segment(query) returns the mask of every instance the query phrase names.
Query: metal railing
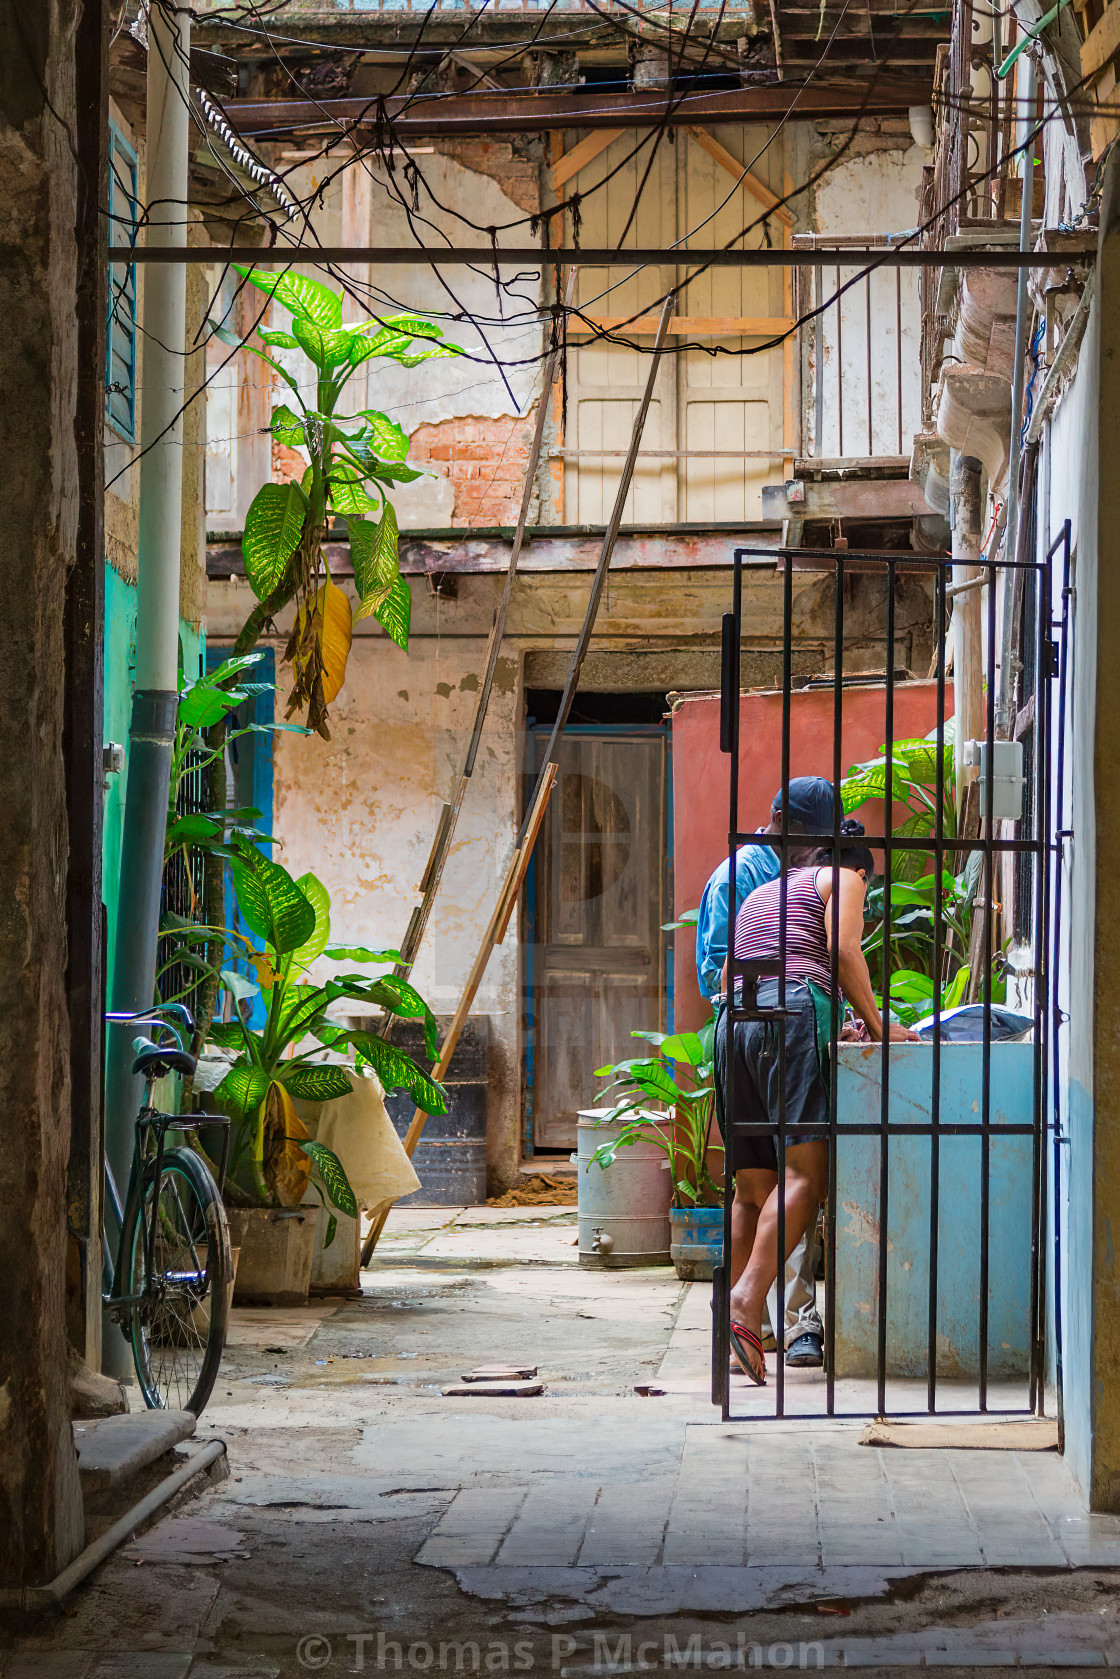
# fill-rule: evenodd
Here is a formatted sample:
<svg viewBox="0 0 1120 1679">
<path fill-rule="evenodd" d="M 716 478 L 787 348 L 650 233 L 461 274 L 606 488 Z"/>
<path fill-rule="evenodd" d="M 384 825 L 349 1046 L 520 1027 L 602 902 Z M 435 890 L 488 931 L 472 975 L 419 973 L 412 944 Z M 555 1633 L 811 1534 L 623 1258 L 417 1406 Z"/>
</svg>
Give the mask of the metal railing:
<svg viewBox="0 0 1120 1679">
<path fill-rule="evenodd" d="M 893 458 L 908 456 L 920 413 L 919 375 L 915 354 L 920 334 L 917 271 L 894 268 L 871 269 L 832 262 L 795 271 L 795 310 L 798 320 L 798 365 L 801 456 L 808 459 Z M 799 249 L 889 248 L 890 236 L 838 235 L 795 235 L 791 243 Z"/>
</svg>

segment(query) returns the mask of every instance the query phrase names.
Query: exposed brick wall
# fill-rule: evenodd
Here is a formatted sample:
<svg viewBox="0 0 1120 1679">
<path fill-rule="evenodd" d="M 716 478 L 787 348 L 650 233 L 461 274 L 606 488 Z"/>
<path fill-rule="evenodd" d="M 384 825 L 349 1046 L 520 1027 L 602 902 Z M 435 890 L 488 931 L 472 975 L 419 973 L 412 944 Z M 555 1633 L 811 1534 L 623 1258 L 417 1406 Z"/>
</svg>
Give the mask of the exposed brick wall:
<svg viewBox="0 0 1120 1679">
<path fill-rule="evenodd" d="M 488 176 L 498 183 L 504 193 L 528 215 L 535 215 L 540 209 L 540 162 L 542 154 L 540 138 L 534 136 L 515 136 L 510 140 L 491 139 L 441 140 L 436 143 L 438 152 L 459 162 L 463 167 Z"/>
<path fill-rule="evenodd" d="M 300 483 L 307 468 L 307 461 L 297 450 L 274 440 L 271 445 L 272 467 L 272 478 L 274 482 L 285 483 L 291 478 Z"/>
<path fill-rule="evenodd" d="M 532 409 L 527 417 L 464 417 L 421 426 L 412 434 L 409 463 L 451 480 L 455 490 L 454 524 L 465 528 L 516 524 L 535 419 Z"/>
</svg>

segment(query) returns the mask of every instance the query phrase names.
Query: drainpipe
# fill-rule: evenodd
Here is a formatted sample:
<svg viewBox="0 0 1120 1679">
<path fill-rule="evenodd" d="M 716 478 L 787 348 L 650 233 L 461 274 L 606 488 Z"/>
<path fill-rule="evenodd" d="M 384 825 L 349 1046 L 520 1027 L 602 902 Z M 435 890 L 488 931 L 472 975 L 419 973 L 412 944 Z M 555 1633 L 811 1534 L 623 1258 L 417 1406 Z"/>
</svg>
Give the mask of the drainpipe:
<svg viewBox="0 0 1120 1679">
<path fill-rule="evenodd" d="M 954 697 L 958 765 L 956 799 L 959 825 L 968 783 L 975 778 L 976 771 L 963 768 L 961 742 L 983 738 L 983 651 L 981 589 L 985 574 L 981 567 L 981 461 L 952 449 L 950 459 L 950 506 L 952 541 L 952 585 L 953 603 L 952 632 Z"/>
<path fill-rule="evenodd" d="M 1015 329 L 1007 509 L 1005 525 L 1004 554 L 1007 559 L 1018 558 L 1019 484 L 1027 327 L 1029 314 L 1028 269 L 1019 269 Z M 1033 55 L 1027 53 L 1023 62 L 1023 85 L 1020 100 L 1021 117 L 1018 132 L 1021 155 L 1022 200 L 1020 226 L 1020 251 L 1030 251 L 1032 239 L 1035 67 Z M 1005 738 L 1009 735 L 1012 721 L 1009 715 L 1014 674 L 1012 644 L 1014 635 L 1017 594 L 1009 574 L 1003 576 L 1003 604 L 999 678 L 996 709 L 996 733 Z"/>
<path fill-rule="evenodd" d="M 135 1013 L 153 1002 L 165 828 L 177 697 L 180 573 L 186 270 L 182 264 L 147 265 L 143 292 L 136 667 L 122 841 L 122 861 L 110 1009 Z M 190 13 L 159 0 L 148 13 L 146 246 L 186 246 Z M 133 1027 L 111 1028 L 107 1056 L 106 1153 L 123 1200 L 127 1189 L 140 1084 L 130 1073 Z M 120 1332 L 109 1332 L 105 1347 L 123 1348 Z"/>
</svg>

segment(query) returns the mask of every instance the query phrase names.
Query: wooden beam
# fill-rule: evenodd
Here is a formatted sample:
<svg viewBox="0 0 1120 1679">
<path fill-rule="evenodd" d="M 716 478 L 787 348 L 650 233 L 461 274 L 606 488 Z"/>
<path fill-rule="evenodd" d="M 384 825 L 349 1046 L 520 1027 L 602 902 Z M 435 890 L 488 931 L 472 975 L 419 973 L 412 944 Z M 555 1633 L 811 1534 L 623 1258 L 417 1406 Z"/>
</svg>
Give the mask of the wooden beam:
<svg viewBox="0 0 1120 1679">
<path fill-rule="evenodd" d="M 562 186 L 624 133 L 624 129 L 602 129 L 591 133 L 558 158 L 552 165 L 549 171 L 550 184 L 555 192 L 559 192 Z"/>
<path fill-rule="evenodd" d="M 787 228 L 793 228 L 796 218 L 785 206 L 781 205 L 778 197 L 745 167 L 743 163 L 704 129 L 689 124 L 688 132 L 701 148 L 733 176 L 767 209 Z"/>
<path fill-rule="evenodd" d="M 1102 68 L 1120 49 L 1120 0 L 1112 0 L 1081 47 L 1080 58 L 1082 76 L 1088 77 Z"/>
<path fill-rule="evenodd" d="M 684 334 L 696 336 L 730 336 L 773 337 L 789 332 L 797 324 L 792 316 L 768 317 L 695 317 L 673 315 L 667 331 L 671 334 Z M 597 330 L 618 331 L 631 335 L 652 335 L 658 331 L 659 318 L 651 315 L 634 318 L 626 316 L 590 316 L 574 317 L 568 323 L 568 337 L 587 335 Z"/>
</svg>

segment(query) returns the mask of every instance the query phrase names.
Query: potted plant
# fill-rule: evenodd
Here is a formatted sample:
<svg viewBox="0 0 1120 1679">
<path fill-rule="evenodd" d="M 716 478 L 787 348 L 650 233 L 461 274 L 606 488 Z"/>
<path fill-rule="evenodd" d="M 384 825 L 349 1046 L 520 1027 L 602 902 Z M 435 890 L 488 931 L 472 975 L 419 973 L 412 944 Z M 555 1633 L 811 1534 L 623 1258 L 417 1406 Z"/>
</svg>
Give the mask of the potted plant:
<svg viewBox="0 0 1120 1679">
<path fill-rule="evenodd" d="M 226 931 L 222 937 L 251 968 L 255 979 L 225 967 L 219 975 L 231 1018 L 210 1023 L 207 1042 L 237 1056 L 214 1089 L 211 1098 L 231 1119 L 232 1133 L 227 1188 L 232 1236 L 241 1246 L 237 1297 L 291 1305 L 307 1298 L 317 1225 L 304 1208 L 309 1188 L 328 1211 L 325 1247 L 333 1241 L 337 1211 L 356 1219 L 357 1202 L 339 1156 L 311 1137 L 296 1112 L 294 1101 L 329 1102 L 352 1092 L 355 1073 L 368 1066 L 387 1090 L 404 1089 L 428 1113 L 446 1112 L 446 1093 L 410 1056 L 372 1033 L 351 1029 L 329 1015 L 332 1005 L 345 1001 L 423 1021 L 426 1053 L 434 1060 L 437 1053 L 436 1024 L 428 1006 L 411 985 L 390 974 L 371 975 L 367 970 L 397 962 L 399 953 L 330 943 L 330 898 L 323 884 L 310 872 L 297 880 L 253 846 L 234 844 L 229 861 L 242 920 L 264 944 L 259 950 L 242 934 Z M 357 967 L 318 983 L 308 983 L 308 969 L 320 956 Z M 245 1018 L 246 1007 L 259 992 L 265 1005 L 265 1026 L 253 1029 Z"/>
<path fill-rule="evenodd" d="M 714 1020 L 709 1020 L 700 1031 L 668 1035 L 658 1032 L 635 1032 L 631 1034 L 652 1044 L 654 1056 L 627 1060 L 597 1070 L 596 1075 L 611 1080 L 600 1099 L 612 1098 L 613 1106 L 598 1122 L 605 1126 L 623 1126 L 596 1150 L 590 1160 L 604 1170 L 612 1164 L 619 1149 L 647 1140 L 664 1151 L 673 1186 L 669 1215 L 672 1237 L 670 1251 L 678 1276 L 687 1281 L 708 1279 L 723 1250 L 723 1188 L 711 1175 L 707 1158 L 714 1100 L 713 1068 Z M 661 1120 L 649 1118 L 649 1104 L 662 1104 L 667 1110 Z"/>
</svg>

